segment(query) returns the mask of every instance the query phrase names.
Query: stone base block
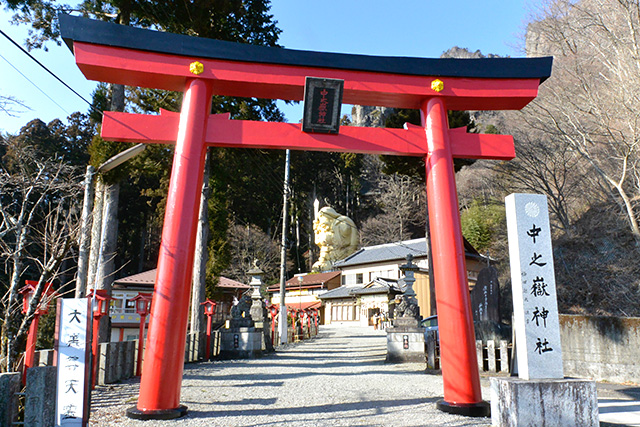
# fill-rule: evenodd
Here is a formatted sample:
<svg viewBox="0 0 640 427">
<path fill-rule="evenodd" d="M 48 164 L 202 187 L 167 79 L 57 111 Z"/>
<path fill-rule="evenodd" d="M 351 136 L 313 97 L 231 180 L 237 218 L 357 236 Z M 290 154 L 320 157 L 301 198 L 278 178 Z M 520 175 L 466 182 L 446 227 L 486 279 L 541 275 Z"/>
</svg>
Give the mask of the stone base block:
<svg viewBox="0 0 640 427">
<path fill-rule="evenodd" d="M 559 427 L 566 426 L 599 427 L 599 417 L 596 386 L 594 381 L 578 379 L 547 379 L 525 380 L 517 378 L 491 378 L 491 405 L 492 425 L 501 427 L 512 426 L 534 426 L 538 427 L 549 426 Z"/>
<path fill-rule="evenodd" d="M 252 328 L 240 328 L 237 330 L 224 330 L 221 332 L 220 353 L 219 358 L 224 359 L 243 359 L 260 357 L 262 354 L 262 349 L 263 331 Z"/>
<path fill-rule="evenodd" d="M 425 362 L 425 348 L 424 333 L 422 329 L 415 328 L 413 331 L 408 329 L 401 331 L 396 331 L 397 328 L 387 328 L 387 354 L 386 361 L 390 363 L 421 362 Z"/>
<path fill-rule="evenodd" d="M 25 405 L 24 426 L 45 427 L 55 425 L 56 405 L 57 368 L 52 366 L 46 366 L 44 367 L 35 367 L 27 369 L 27 382 L 25 392 Z M 82 386 L 79 390 L 82 391 Z"/>
<path fill-rule="evenodd" d="M 18 399 L 17 394 L 21 388 L 21 374 L 17 372 L 12 372 L 10 373 L 0 373 L 0 425 L 4 425 L 9 426 L 13 425 L 14 421 L 18 421 Z"/>
</svg>

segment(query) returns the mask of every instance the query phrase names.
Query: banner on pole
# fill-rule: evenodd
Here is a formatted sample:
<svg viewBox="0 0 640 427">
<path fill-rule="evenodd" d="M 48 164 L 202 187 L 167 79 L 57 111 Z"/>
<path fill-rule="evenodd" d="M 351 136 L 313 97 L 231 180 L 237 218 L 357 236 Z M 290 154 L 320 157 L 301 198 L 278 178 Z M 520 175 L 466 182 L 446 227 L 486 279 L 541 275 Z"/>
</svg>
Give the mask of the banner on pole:
<svg viewBox="0 0 640 427">
<path fill-rule="evenodd" d="M 89 301 L 85 298 L 78 298 L 74 299 L 58 299 L 56 330 L 55 356 L 57 367 L 56 416 L 55 426 L 85 426 L 88 419 L 88 391 L 90 366 L 88 346 L 89 330 Z"/>
</svg>

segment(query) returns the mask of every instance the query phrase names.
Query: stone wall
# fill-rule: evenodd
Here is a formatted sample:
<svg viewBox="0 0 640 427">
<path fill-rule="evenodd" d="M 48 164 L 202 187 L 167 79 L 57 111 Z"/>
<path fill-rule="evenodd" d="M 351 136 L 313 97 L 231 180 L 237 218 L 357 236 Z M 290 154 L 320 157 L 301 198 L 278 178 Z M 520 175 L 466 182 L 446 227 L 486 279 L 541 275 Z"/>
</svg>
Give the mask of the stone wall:
<svg viewBox="0 0 640 427">
<path fill-rule="evenodd" d="M 625 382 L 640 383 L 640 318 L 628 318 L 564 315 L 560 315 L 560 328 L 563 356 L 564 375 L 572 377 L 592 378 L 596 380 L 603 380 L 620 383 Z"/>
<path fill-rule="evenodd" d="M 99 344 L 99 351 L 97 371 L 97 384 L 101 385 L 115 383 L 134 376 L 137 357 L 137 346 L 138 340 L 133 341 L 113 342 Z"/>
<path fill-rule="evenodd" d="M 206 333 L 190 333 L 187 334 L 185 350 L 185 363 L 189 363 L 196 362 L 203 360 L 205 357 L 206 337 Z M 217 330 L 212 333 L 211 341 L 213 341 L 209 344 L 213 347 L 216 342 L 216 335 L 218 335 Z M 212 351 L 210 354 L 214 354 Z"/>
</svg>

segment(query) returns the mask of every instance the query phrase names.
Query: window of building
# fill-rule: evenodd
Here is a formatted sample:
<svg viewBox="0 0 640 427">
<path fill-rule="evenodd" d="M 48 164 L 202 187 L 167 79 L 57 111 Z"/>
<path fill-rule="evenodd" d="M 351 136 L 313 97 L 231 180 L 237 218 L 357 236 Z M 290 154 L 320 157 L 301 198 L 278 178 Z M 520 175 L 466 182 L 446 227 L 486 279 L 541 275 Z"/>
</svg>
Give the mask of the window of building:
<svg viewBox="0 0 640 427">
<path fill-rule="evenodd" d="M 125 313 L 134 313 L 136 312 L 135 307 L 135 301 L 128 299 L 127 299 L 125 303 Z"/>
<path fill-rule="evenodd" d="M 356 284 L 362 284 L 363 282 L 363 273 L 356 273 Z"/>
<path fill-rule="evenodd" d="M 111 314 L 120 314 L 125 312 L 124 307 L 125 309 L 125 303 L 127 298 L 127 294 L 123 292 L 113 292 L 112 299 L 110 302 L 111 311 L 110 309 Z"/>
<path fill-rule="evenodd" d="M 110 301 L 111 310 L 109 311 L 112 313 L 122 313 L 123 301 L 122 299 L 114 299 Z"/>
</svg>

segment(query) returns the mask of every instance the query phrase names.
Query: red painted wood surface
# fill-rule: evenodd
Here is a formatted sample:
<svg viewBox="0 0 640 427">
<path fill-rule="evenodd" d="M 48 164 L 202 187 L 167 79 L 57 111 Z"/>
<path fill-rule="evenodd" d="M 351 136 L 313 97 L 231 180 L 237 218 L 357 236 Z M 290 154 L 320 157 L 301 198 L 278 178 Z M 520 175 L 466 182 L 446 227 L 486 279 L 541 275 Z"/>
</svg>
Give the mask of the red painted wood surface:
<svg viewBox="0 0 640 427">
<path fill-rule="evenodd" d="M 459 210 L 452 157 L 450 148 L 447 112 L 442 101 L 434 98 L 425 102 L 421 111 L 429 147 L 429 154 L 426 159 L 427 195 L 436 295 L 440 343 L 442 373 L 444 385 L 444 400 L 450 404 L 478 404 L 482 399 L 475 346 L 475 338 L 473 320 L 471 309 L 464 247 L 462 237 Z"/>
<path fill-rule="evenodd" d="M 187 81 L 178 130 L 178 136 L 170 182 L 155 284 L 147 338 L 147 350 L 143 364 L 139 398 L 137 408 L 142 411 L 151 412 L 179 408 L 190 296 L 190 292 L 200 198 L 203 176 L 206 147 L 204 139 L 211 103 L 211 91 L 206 82 L 200 79 Z"/>
<path fill-rule="evenodd" d="M 197 78 L 210 80 L 214 94 L 220 95 L 291 100 L 303 100 L 305 76 L 344 79 L 343 103 L 417 109 L 425 98 L 436 96 L 445 99 L 449 110 L 498 110 L 521 109 L 538 95 L 539 79 L 480 79 L 439 77 L 444 83 L 444 88 L 440 93 L 431 89 L 431 83 L 437 76 L 430 77 L 330 69 L 228 61 L 185 57 L 106 46 L 75 42 L 74 49 L 77 64 L 88 79 L 143 87 L 182 91 L 186 80 L 195 76 L 189 72 L 189 63 L 198 60 L 204 65 L 204 72 Z"/>
<path fill-rule="evenodd" d="M 26 384 L 27 369 L 34 367 L 35 351 L 39 321 L 40 315 L 36 314 L 32 320 L 28 333 L 27 337 L 27 341 L 25 351 L 25 356 L 23 369 L 22 376 L 22 385 L 25 386 Z"/>
<path fill-rule="evenodd" d="M 195 232 L 205 150 L 208 145 L 215 146 L 350 152 L 418 156 L 426 156 L 428 198 L 439 315 L 445 402 L 455 405 L 473 405 L 481 402 L 473 329 L 452 161 L 452 157 L 508 160 L 516 156 L 511 136 L 466 134 L 465 130 L 448 130 L 447 110 L 490 110 L 521 109 L 537 96 L 540 78 L 498 79 L 426 76 L 199 58 L 91 44 L 75 41 L 73 45 L 77 64 L 88 79 L 142 87 L 186 91 L 181 115 L 163 112 L 161 116 L 144 116 L 119 113 L 104 113 L 103 138 L 132 142 L 177 143 L 168 197 L 153 304 L 137 409 L 151 415 L 179 409 Z M 344 79 L 343 103 L 421 109 L 424 117 L 424 127 L 408 126 L 404 129 L 342 127 L 338 135 L 302 133 L 298 124 L 229 120 L 229 115 L 209 115 L 211 94 L 302 101 L 306 76 Z M 189 71 L 189 65 L 196 60 L 204 64 L 204 72 L 196 76 Z M 431 82 L 437 77 L 444 83 L 442 91 L 431 89 Z"/>
<path fill-rule="evenodd" d="M 301 124 L 230 120 L 227 114 L 209 116 L 205 143 L 212 146 L 276 149 L 346 152 L 415 156 L 424 156 L 428 152 L 423 127 L 408 125 L 406 129 L 377 128 L 342 126 L 338 135 L 301 133 Z M 104 112 L 102 135 L 103 139 L 136 143 L 176 143 L 179 114 L 163 111 L 161 115 L 142 115 L 112 112 Z M 453 158 L 493 159 L 508 160 L 515 158 L 513 137 L 509 135 L 479 134 L 467 134 L 465 128 L 448 130 Z"/>
</svg>

